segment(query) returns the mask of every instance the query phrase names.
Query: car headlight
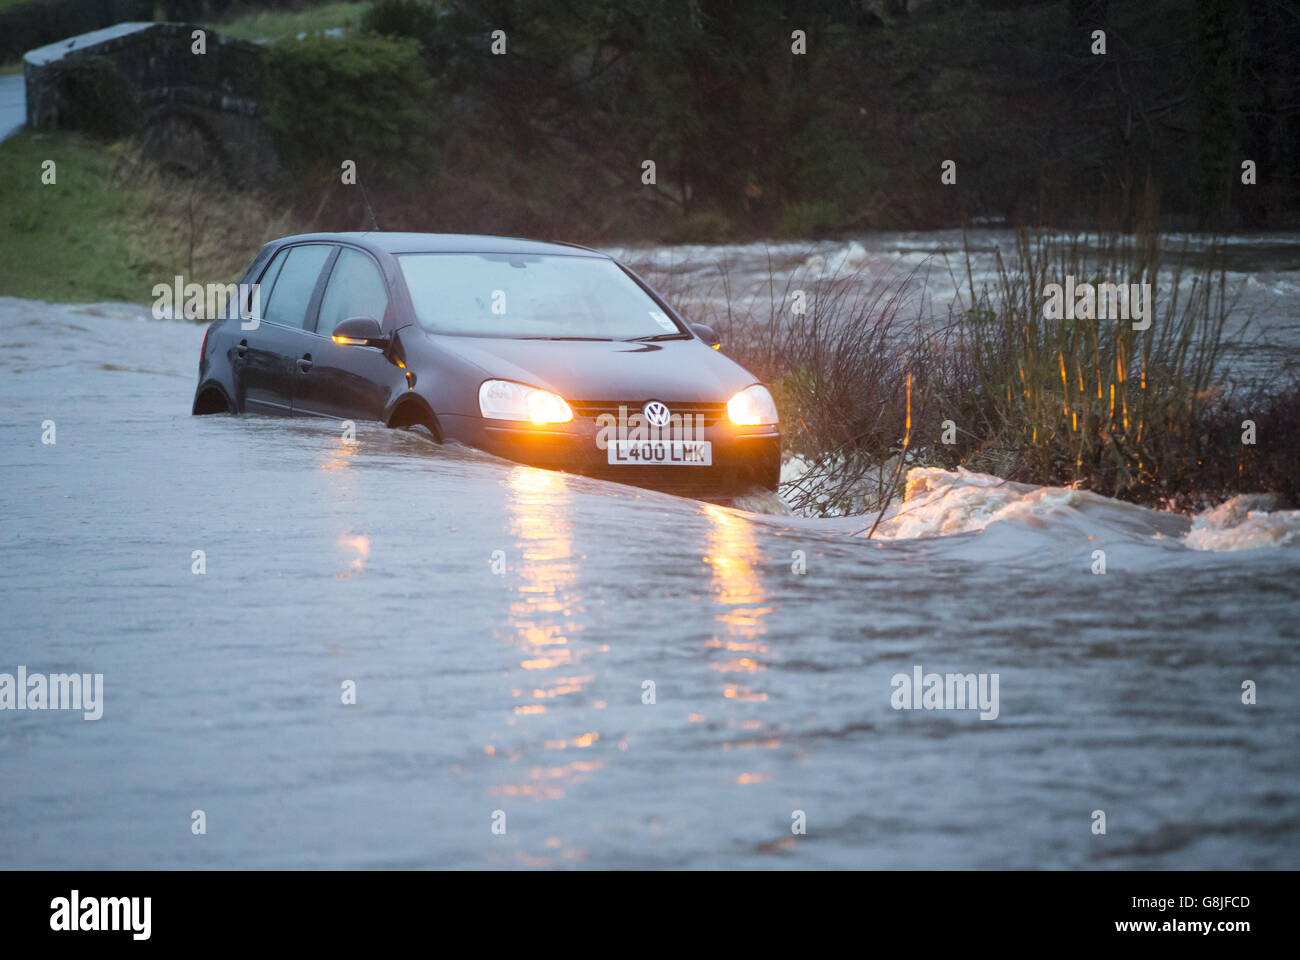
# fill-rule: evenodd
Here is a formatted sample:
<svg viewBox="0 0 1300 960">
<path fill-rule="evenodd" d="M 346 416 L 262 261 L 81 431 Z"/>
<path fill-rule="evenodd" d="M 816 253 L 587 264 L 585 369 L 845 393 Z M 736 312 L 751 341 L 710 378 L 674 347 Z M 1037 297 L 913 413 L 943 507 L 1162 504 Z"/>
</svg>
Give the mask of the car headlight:
<svg viewBox="0 0 1300 960">
<path fill-rule="evenodd" d="M 774 425 L 778 423 L 778 415 L 775 403 L 769 391 L 760 384 L 755 384 L 734 395 L 727 403 L 727 414 L 733 424 L 745 426 Z"/>
<path fill-rule="evenodd" d="M 481 386 L 479 392 L 479 404 L 481 413 L 485 418 L 518 421 L 528 421 L 535 424 L 565 423 L 573 419 L 572 410 L 563 398 L 551 392 L 512 381 L 498 380 L 487 380 Z"/>
</svg>

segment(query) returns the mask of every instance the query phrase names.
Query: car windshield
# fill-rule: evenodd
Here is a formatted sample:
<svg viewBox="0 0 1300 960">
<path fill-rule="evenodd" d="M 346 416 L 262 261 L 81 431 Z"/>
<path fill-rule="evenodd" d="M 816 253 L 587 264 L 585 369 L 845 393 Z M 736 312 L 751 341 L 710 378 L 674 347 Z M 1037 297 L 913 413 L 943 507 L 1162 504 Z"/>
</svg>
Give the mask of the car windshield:
<svg viewBox="0 0 1300 960">
<path fill-rule="evenodd" d="M 512 338 L 565 339 L 636 339 L 656 337 L 688 337 L 645 291 L 615 263 L 603 258 L 577 256 L 480 253 L 407 253 L 398 256 L 419 324 L 431 333 Z"/>
</svg>

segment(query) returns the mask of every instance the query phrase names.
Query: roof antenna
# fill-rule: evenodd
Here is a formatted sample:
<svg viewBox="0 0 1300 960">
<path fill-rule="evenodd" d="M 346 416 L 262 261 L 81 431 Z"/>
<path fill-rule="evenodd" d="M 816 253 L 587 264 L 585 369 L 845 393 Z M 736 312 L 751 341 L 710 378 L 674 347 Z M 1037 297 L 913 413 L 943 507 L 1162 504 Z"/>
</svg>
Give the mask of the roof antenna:
<svg viewBox="0 0 1300 960">
<path fill-rule="evenodd" d="M 367 193 L 364 186 L 364 183 L 358 180 L 358 184 L 361 188 L 367 212 L 369 215 L 371 224 L 370 229 L 376 232 L 380 232 L 380 228 L 378 224 L 372 207 L 369 201 Z"/>
</svg>

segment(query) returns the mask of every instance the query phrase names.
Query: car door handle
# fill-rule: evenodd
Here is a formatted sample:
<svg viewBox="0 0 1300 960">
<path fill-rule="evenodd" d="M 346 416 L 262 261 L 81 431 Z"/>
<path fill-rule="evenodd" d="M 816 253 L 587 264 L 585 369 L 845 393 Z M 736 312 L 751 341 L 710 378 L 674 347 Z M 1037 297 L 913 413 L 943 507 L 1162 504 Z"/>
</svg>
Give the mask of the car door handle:
<svg viewBox="0 0 1300 960">
<path fill-rule="evenodd" d="M 302 358 L 298 359 L 297 364 L 300 370 L 307 372 L 312 368 L 313 364 L 310 354 L 306 354 Z"/>
<path fill-rule="evenodd" d="M 236 350 L 238 356 L 243 357 L 246 353 L 248 349 L 248 344 L 246 338 L 237 345 Z"/>
</svg>

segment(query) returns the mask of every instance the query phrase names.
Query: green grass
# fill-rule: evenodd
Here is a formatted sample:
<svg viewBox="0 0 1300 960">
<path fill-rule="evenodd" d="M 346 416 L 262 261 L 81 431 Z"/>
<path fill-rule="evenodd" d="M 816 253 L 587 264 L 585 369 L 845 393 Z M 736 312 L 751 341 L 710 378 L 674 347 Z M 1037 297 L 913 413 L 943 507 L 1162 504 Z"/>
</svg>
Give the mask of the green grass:
<svg viewBox="0 0 1300 960">
<path fill-rule="evenodd" d="M 105 145 L 73 133 L 22 133 L 0 143 L 0 181 L 6 188 L 0 208 L 0 295 L 64 302 L 122 301 L 151 303 L 154 284 L 171 282 L 179 274 L 199 283 L 235 281 L 261 245 L 271 239 L 300 231 L 302 226 L 275 198 L 232 187 L 217 177 L 182 179 L 167 175 L 140 158 L 137 146 L 127 141 Z M 56 183 L 41 183 L 42 163 L 55 161 Z"/>
<path fill-rule="evenodd" d="M 370 7 L 370 3 L 345 3 L 341 2 L 312 7 L 299 11 L 259 11 L 226 22 L 207 24 L 210 28 L 222 34 L 246 40 L 277 40 L 295 37 L 304 32 L 309 35 L 335 28 L 355 29 Z"/>
<path fill-rule="evenodd" d="M 0 143 L 0 181 L 6 185 L 5 202 L 0 207 L 0 294 L 64 302 L 115 300 L 143 302 L 151 299 L 140 259 L 130 251 L 138 249 L 140 226 L 131 215 L 130 194 L 112 185 L 113 157 L 99 144 L 69 134 L 45 135 L 22 132 Z M 54 160 L 56 183 L 42 184 L 42 163 Z"/>
</svg>

